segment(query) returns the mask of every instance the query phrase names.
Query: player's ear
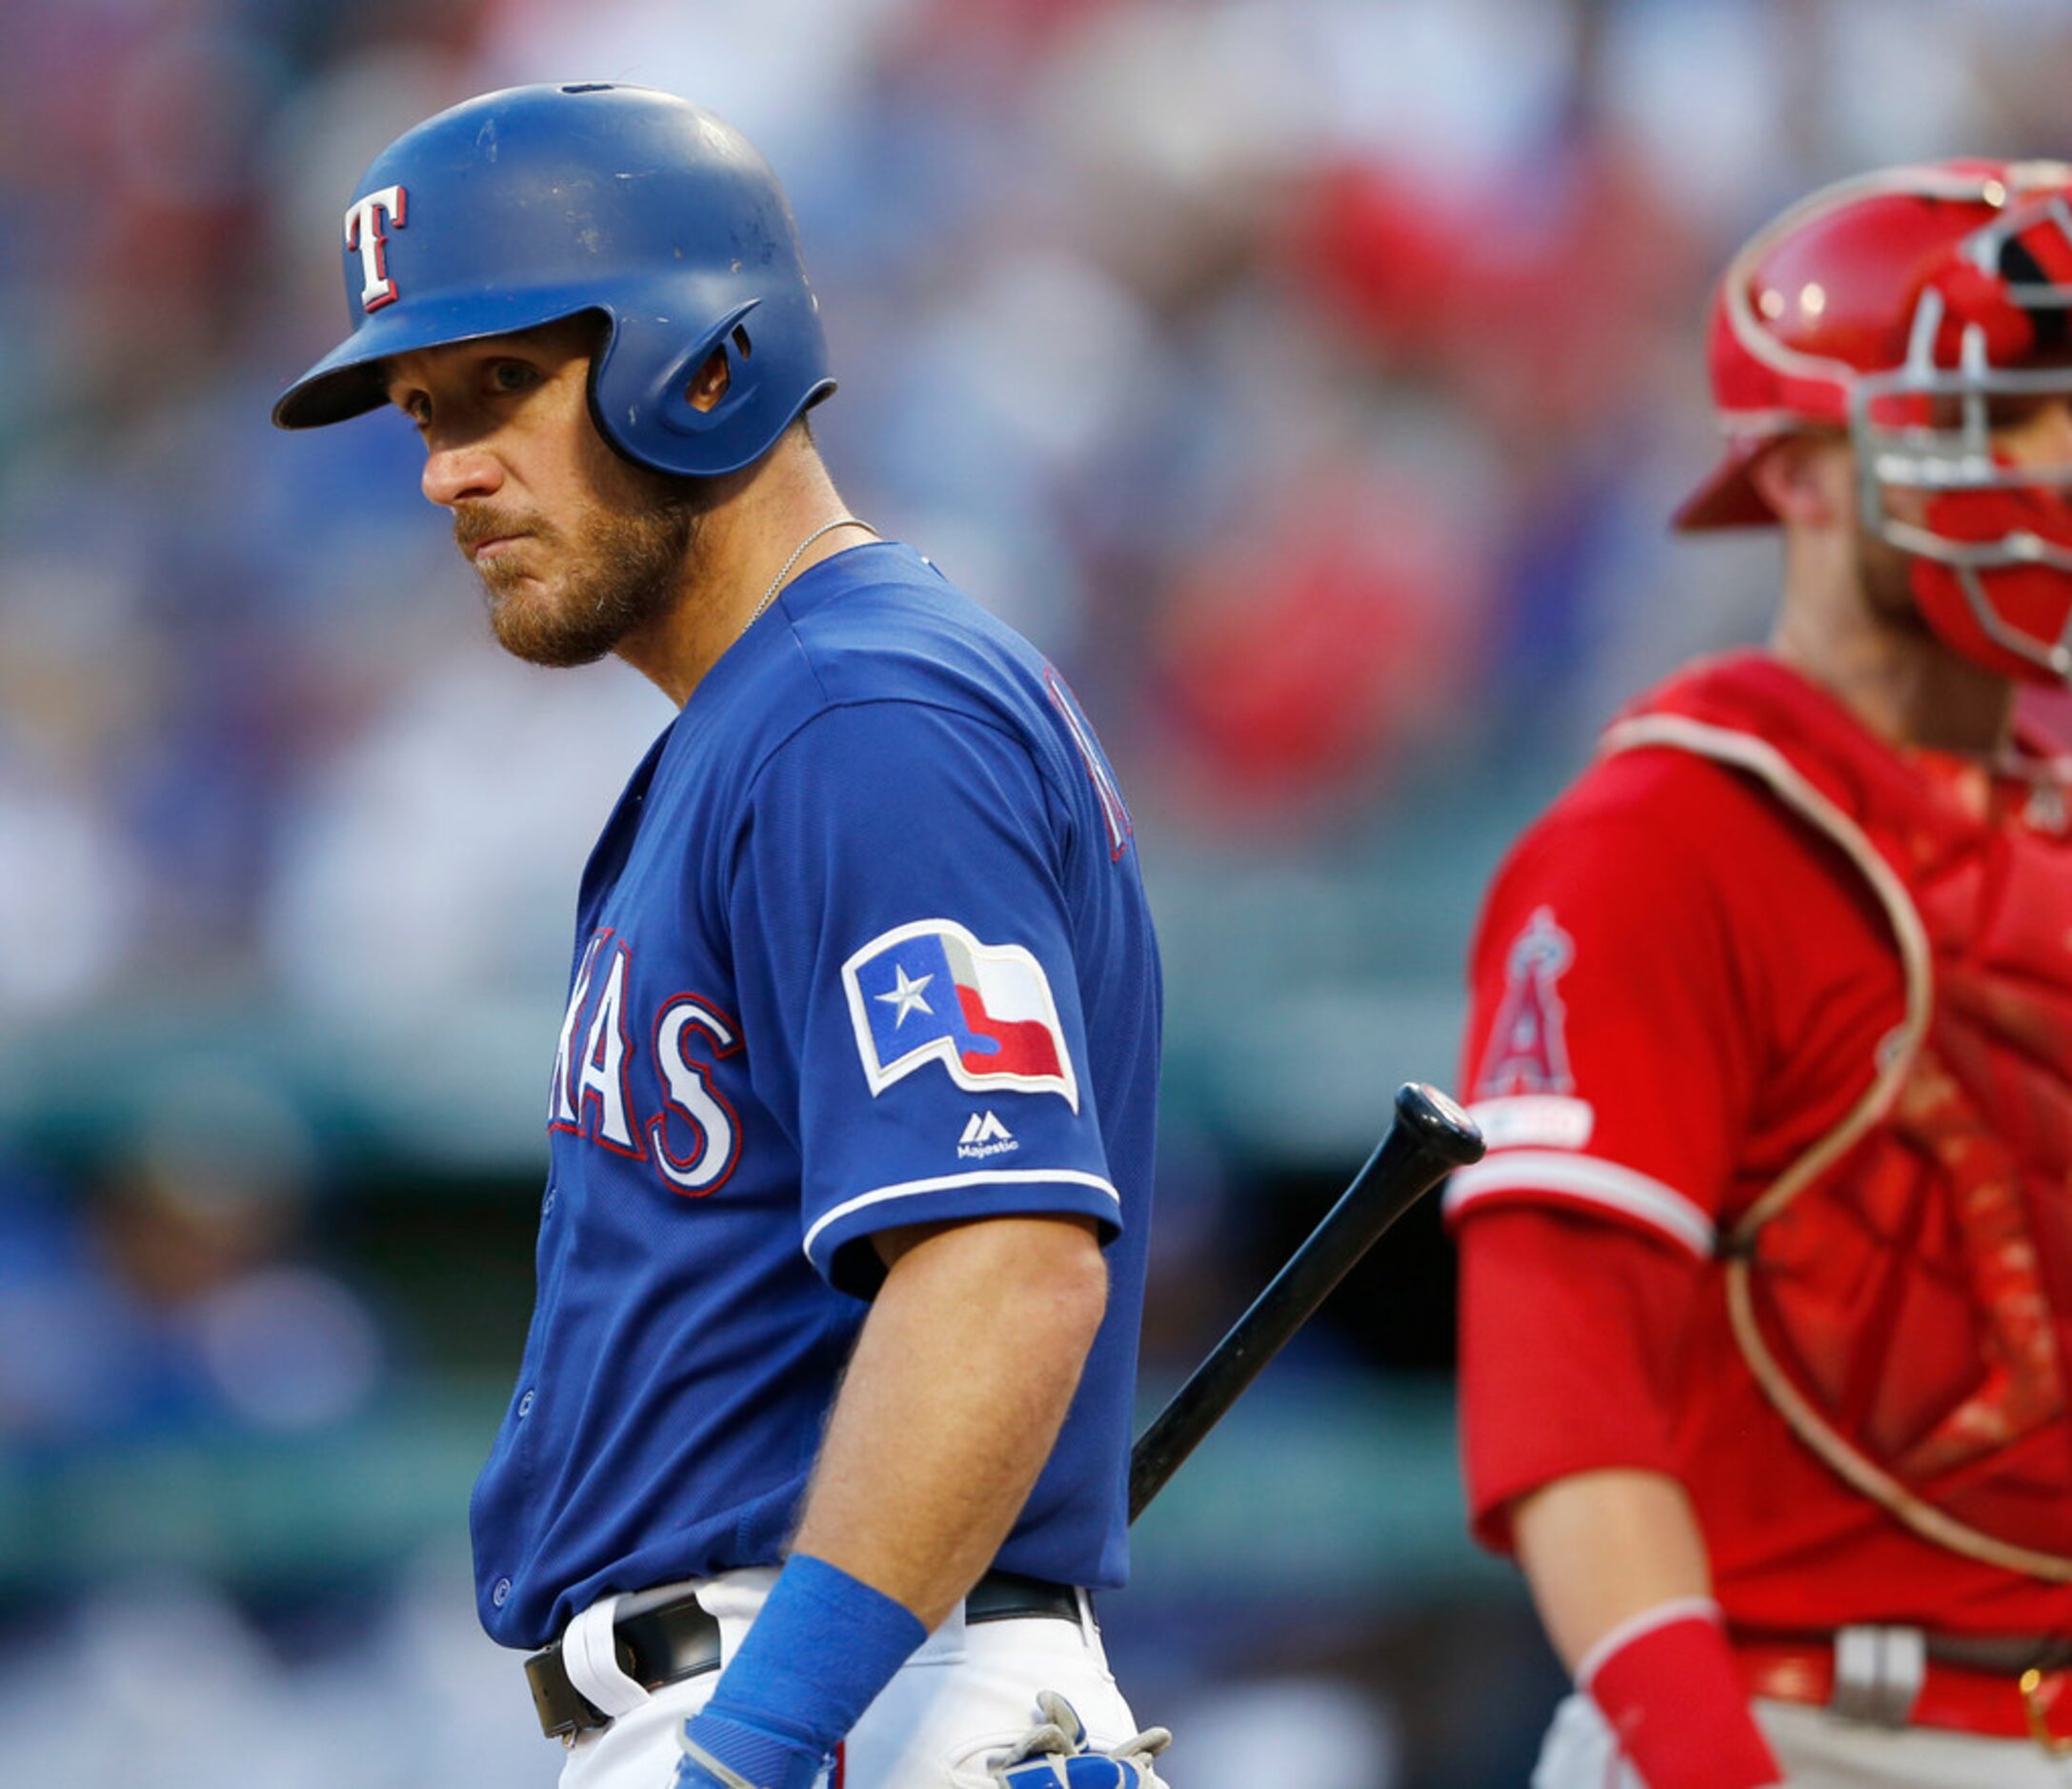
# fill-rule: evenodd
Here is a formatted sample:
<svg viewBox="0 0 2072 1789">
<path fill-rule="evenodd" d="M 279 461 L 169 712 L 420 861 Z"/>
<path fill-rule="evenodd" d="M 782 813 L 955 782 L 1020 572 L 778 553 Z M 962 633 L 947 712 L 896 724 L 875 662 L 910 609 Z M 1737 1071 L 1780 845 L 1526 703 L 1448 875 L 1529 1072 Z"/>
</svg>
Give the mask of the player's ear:
<svg viewBox="0 0 2072 1789">
<path fill-rule="evenodd" d="M 724 346 L 714 350 L 692 381 L 687 392 L 687 400 L 692 408 L 701 412 L 709 412 L 725 397 L 731 384 L 731 372 Z"/>
<path fill-rule="evenodd" d="M 1747 477 L 1781 523 L 1822 528 L 1848 517 L 1853 513 L 1853 460 L 1847 439 L 1838 434 L 1808 432 L 1786 435 L 1775 442 L 1749 466 Z"/>
</svg>

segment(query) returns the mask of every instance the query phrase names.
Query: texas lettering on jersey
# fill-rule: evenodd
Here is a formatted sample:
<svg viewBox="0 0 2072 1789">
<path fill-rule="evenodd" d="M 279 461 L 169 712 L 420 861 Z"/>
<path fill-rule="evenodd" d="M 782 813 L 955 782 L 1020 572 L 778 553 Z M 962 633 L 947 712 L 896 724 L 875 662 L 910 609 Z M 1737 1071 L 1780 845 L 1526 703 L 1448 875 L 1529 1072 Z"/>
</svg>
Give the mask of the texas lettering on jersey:
<svg viewBox="0 0 2072 1789">
<path fill-rule="evenodd" d="M 1054 668 L 1046 666 L 1043 673 L 1047 693 L 1067 726 L 1095 791 L 1107 827 L 1111 859 L 1119 859 L 1130 846 L 1134 831 L 1133 822 L 1110 767 L 1076 699 Z"/>
<path fill-rule="evenodd" d="M 629 945 L 608 927 L 592 936 L 579 966 L 559 1036 L 550 1096 L 549 1128 L 583 1136 L 634 1160 L 650 1161 L 672 1189 L 690 1196 L 705 1196 L 726 1183 L 740 1156 L 741 1128 L 736 1111 L 714 1083 L 714 1064 L 741 1051 L 740 1027 L 722 1008 L 695 994 L 679 994 L 663 1004 L 648 1033 L 654 1083 L 648 1096 L 654 1107 L 642 1122 L 635 1119 L 634 1035 L 627 1005 L 633 959 Z"/>
</svg>

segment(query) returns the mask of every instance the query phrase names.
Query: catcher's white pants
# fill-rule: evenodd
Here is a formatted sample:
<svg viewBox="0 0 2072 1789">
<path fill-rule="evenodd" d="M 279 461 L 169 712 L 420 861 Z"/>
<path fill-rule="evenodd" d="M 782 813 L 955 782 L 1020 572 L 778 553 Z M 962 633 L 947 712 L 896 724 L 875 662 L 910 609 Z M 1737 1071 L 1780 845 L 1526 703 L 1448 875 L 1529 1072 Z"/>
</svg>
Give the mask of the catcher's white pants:
<svg viewBox="0 0 2072 1789">
<path fill-rule="evenodd" d="M 1119 1744 L 1137 1729 L 1107 1665 L 1098 1633 L 1083 1604 L 1079 1622 L 1035 1617 L 965 1625 L 960 1607 L 932 1635 L 868 1708 L 845 1743 L 840 1789 L 993 1789 L 985 1759 L 1009 1748 L 1037 1720 L 1036 1691 L 1054 1689 L 1072 1701 L 1099 1749 Z M 573 1681 L 599 1709 L 616 1716 L 609 1727 L 580 1737 L 569 1750 L 560 1789 L 672 1789 L 681 1753 L 676 1741 L 683 1720 L 704 1706 L 720 1674 L 711 1671 L 650 1694 L 619 1670 L 613 1657 L 607 1601 L 578 1615 L 563 1638 L 563 1657 Z M 745 1636 L 777 1573 L 773 1568 L 730 1572 L 695 1587 L 699 1601 L 720 1623 L 723 1665 Z"/>
<path fill-rule="evenodd" d="M 2072 1789 L 2072 1759 L 2051 1757 L 2032 1741 L 1988 1738 L 1921 1727 L 1890 1729 L 1843 1719 L 1818 1707 L 1758 1699 L 1753 1708 L 1792 1789 Z M 1619 1759 L 1614 1739 L 1593 1702 L 1576 1694 L 1562 1702 L 1547 1736 L 1532 1782 L 1532 1789 L 1646 1789 L 1639 1777 Z"/>
</svg>

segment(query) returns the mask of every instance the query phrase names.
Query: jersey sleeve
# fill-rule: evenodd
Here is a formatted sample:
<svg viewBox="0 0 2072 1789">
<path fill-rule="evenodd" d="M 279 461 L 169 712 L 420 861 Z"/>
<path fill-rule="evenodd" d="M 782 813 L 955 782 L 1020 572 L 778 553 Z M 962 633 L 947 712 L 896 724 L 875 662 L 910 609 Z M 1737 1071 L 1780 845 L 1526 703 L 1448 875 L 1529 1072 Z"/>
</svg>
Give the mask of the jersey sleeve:
<svg viewBox="0 0 2072 1789">
<path fill-rule="evenodd" d="M 887 700 L 831 708 L 795 732 L 757 772 L 725 894 L 753 1074 L 771 1110 L 793 1122 L 801 1163 L 801 1243 L 814 1267 L 837 1287 L 867 1296 L 881 1277 L 874 1251 L 856 1245 L 880 1229 L 935 1220 L 1044 1213 L 1092 1217 L 1113 1237 L 1121 1221 L 1087 1075 L 1086 1039 L 1065 878 L 1069 824 L 1025 744 L 999 725 L 921 702 Z"/>
<path fill-rule="evenodd" d="M 1511 1551 L 1510 1508 L 1517 1498 L 1579 1472 L 1618 1468 L 1676 1473 L 1671 1415 L 1680 1394 L 1674 1378 L 1683 1331 L 1704 1271 L 1683 1249 L 1659 1236 L 1559 1209 L 1492 1203 L 1462 1225 L 1459 1319 L 1461 1452 L 1472 1532 L 1485 1547 Z"/>
<path fill-rule="evenodd" d="M 1473 948 L 1461 1082 L 1490 1147 L 1482 1162 L 1453 1176 L 1447 1195 L 1448 1215 L 1521 1202 L 1571 1208 L 1647 1231 L 1700 1257 L 1712 1252 L 1759 1069 L 1757 996 L 1737 962 L 1733 922 L 1717 865 L 1657 812 L 1617 812 L 1554 813 L 1522 841 L 1494 885 Z"/>
</svg>

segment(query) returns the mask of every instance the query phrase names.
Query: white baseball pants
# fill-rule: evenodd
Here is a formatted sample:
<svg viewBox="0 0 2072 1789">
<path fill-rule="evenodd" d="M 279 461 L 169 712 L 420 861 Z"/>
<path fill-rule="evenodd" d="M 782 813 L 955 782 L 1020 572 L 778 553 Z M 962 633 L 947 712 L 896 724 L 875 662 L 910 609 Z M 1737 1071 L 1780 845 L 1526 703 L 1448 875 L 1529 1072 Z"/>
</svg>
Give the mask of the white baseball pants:
<svg viewBox="0 0 2072 1789">
<path fill-rule="evenodd" d="M 1920 1727 L 1890 1729 L 1847 1719 L 1817 1707 L 1759 1699 L 1753 1704 L 1758 1721 L 1787 1774 L 1788 1789 L 2072 1789 L 2072 1758 L 2054 1758 L 2031 1741 L 1987 1738 Z M 1639 1778 L 1619 1759 L 1612 1736 L 1592 1701 L 1575 1694 L 1560 1703 L 1531 1780 L 1533 1789 L 1647 1789 Z"/>
<path fill-rule="evenodd" d="M 1035 1617 L 966 1625 L 960 1609 L 932 1635 L 868 1708 L 845 1743 L 840 1789 L 993 1789 L 985 1759 L 1011 1746 L 1036 1721 L 1036 1693 L 1052 1688 L 1073 1702 L 1098 1748 L 1119 1744 L 1137 1729 L 1107 1665 L 1097 1631 L 1084 1607 L 1080 1622 Z M 682 1722 L 707 1701 L 720 1674 L 711 1671 L 651 1694 L 616 1668 L 610 1640 L 610 1600 L 578 1615 L 563 1638 L 563 1657 L 573 1681 L 599 1709 L 615 1717 L 608 1728 L 581 1736 L 568 1751 L 559 1789 L 671 1789 L 681 1754 L 676 1740 Z M 726 1573 L 697 1588 L 698 1600 L 720 1623 L 723 1665 L 744 1637 L 776 1576 L 774 1568 Z"/>
</svg>

